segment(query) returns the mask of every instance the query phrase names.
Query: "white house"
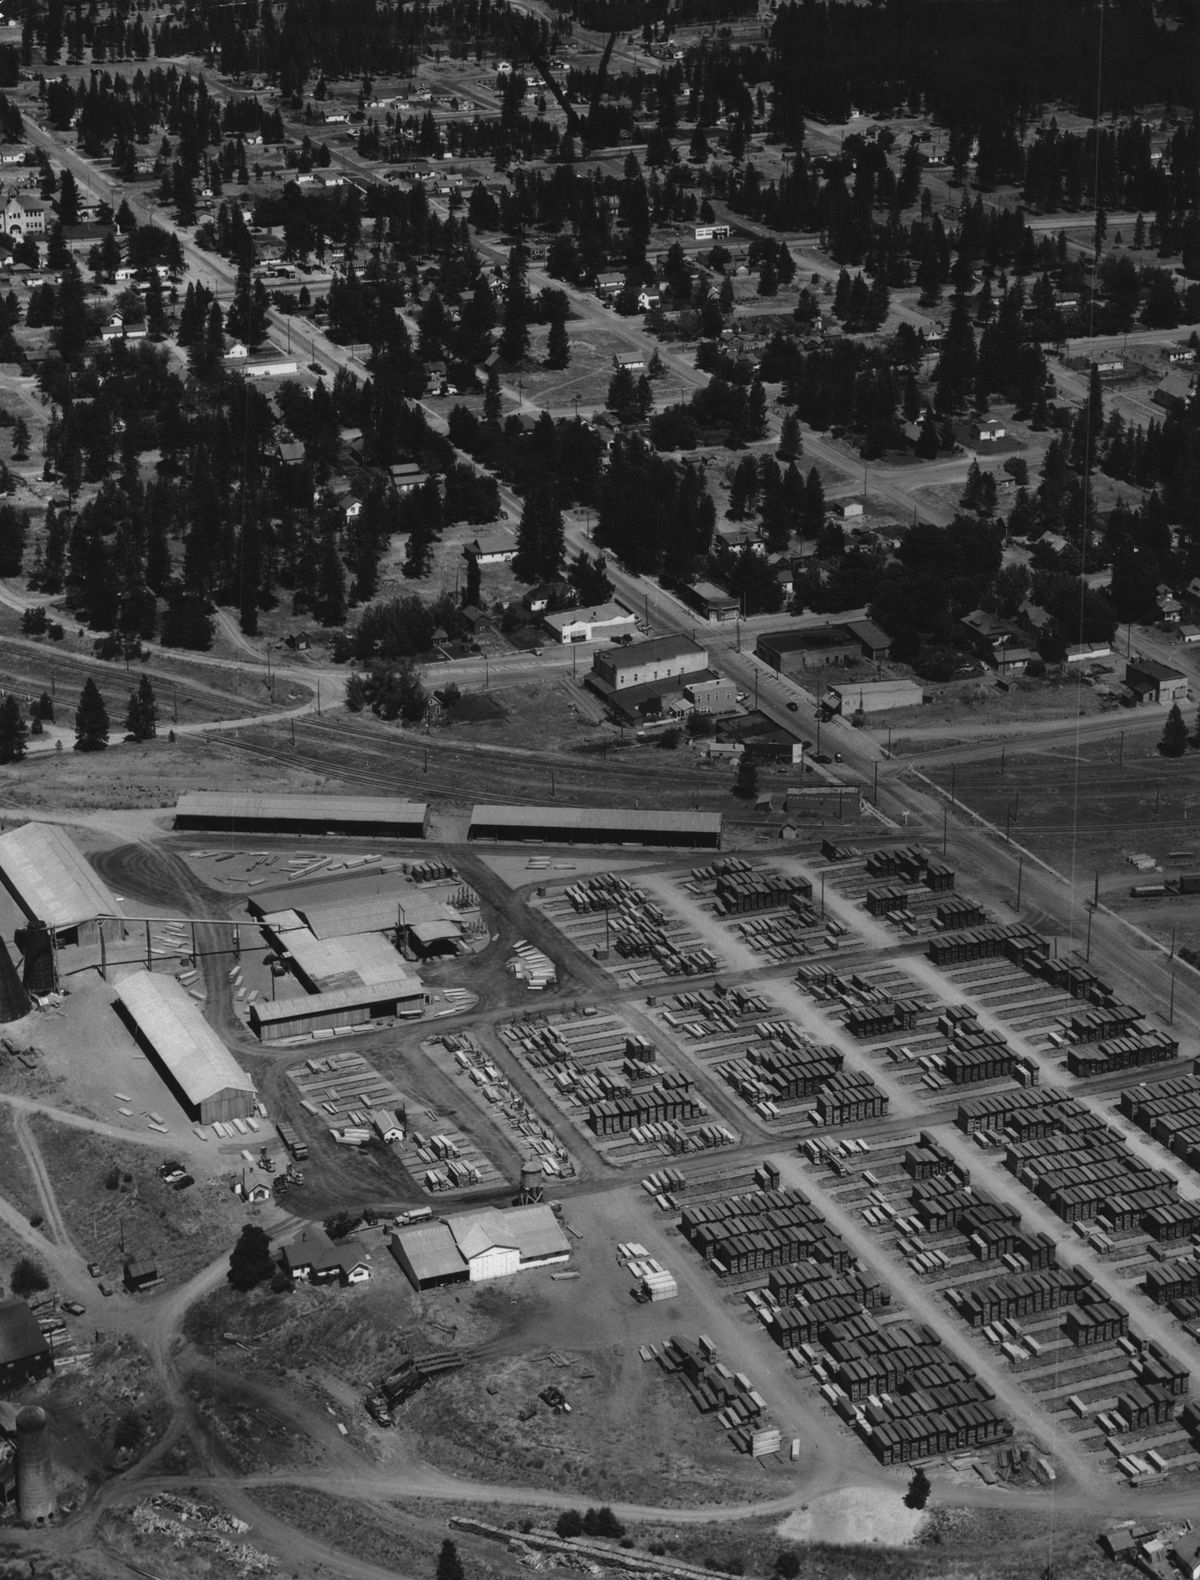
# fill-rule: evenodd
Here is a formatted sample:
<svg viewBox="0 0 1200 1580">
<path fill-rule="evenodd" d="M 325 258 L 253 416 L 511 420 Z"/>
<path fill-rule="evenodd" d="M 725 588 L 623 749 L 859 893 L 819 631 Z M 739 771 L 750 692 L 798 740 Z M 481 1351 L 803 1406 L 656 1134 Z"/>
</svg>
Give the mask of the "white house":
<svg viewBox="0 0 1200 1580">
<path fill-rule="evenodd" d="M 984 419 L 975 424 L 974 431 L 974 438 L 980 442 L 989 442 L 1003 439 L 1006 435 L 1006 429 L 1003 423 L 996 419 Z"/>
</svg>

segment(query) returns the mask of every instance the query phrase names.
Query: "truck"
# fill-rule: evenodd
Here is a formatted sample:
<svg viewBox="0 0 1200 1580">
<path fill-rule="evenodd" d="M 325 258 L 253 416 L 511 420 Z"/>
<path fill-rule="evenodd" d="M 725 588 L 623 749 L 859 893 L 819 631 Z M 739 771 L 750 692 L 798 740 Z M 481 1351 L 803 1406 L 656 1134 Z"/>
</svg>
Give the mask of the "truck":
<svg viewBox="0 0 1200 1580">
<path fill-rule="evenodd" d="M 429 1206 L 420 1206 L 403 1211 L 395 1216 L 394 1221 L 395 1226 L 402 1227 L 429 1221 L 433 1218 L 433 1209 Z"/>
<path fill-rule="evenodd" d="M 299 1135 L 292 1126 L 281 1121 L 276 1124 L 276 1129 L 282 1143 L 292 1158 L 298 1161 L 306 1160 L 309 1155 L 309 1149 L 307 1144 Z"/>
</svg>

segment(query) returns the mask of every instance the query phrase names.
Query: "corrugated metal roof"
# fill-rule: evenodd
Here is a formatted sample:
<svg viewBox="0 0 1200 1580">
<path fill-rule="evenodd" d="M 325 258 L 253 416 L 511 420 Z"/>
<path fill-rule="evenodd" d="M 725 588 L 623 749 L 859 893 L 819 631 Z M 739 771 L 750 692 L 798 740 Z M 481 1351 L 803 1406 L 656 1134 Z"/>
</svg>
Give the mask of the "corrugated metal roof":
<svg viewBox="0 0 1200 1580">
<path fill-rule="evenodd" d="M 288 932 L 281 942 L 308 978 L 319 985 L 322 992 L 343 988 L 372 987 L 407 981 L 412 992 L 420 991 L 420 978 L 407 970 L 405 963 L 392 944 L 380 934 L 370 933 L 349 937 L 318 938 L 306 930 Z"/>
<path fill-rule="evenodd" d="M 260 1024 L 278 1022 L 367 1005 L 372 1005 L 392 999 L 405 1002 L 424 992 L 421 983 L 414 978 L 401 978 L 385 984 L 347 987 L 309 995 L 298 995 L 272 1002 L 256 1001 L 250 1008 L 252 1018 L 256 1018 Z"/>
<path fill-rule="evenodd" d="M 27 823 L 0 836 L 0 868 L 18 893 L 28 916 L 42 919 L 54 929 L 67 928 L 100 916 L 121 916 L 121 906 L 64 830 L 53 824 Z"/>
<path fill-rule="evenodd" d="M 401 1248 L 419 1283 L 466 1273 L 466 1265 L 453 1235 L 444 1221 L 399 1228 L 392 1236 L 391 1247 L 394 1257 Z"/>
<path fill-rule="evenodd" d="M 196 1105 L 227 1090 L 255 1092 L 254 1079 L 242 1069 L 181 984 L 172 977 L 140 970 L 117 981 L 113 990 L 188 1098 Z"/>
<path fill-rule="evenodd" d="M 604 828 L 634 834 L 642 830 L 669 832 L 675 830 L 719 835 L 722 827 L 722 814 L 690 810 L 621 809 L 604 807 L 526 806 L 491 804 L 476 804 L 472 809 L 471 824 L 501 824 L 534 829 L 560 830 Z"/>
<path fill-rule="evenodd" d="M 570 1246 L 550 1207 L 539 1204 L 503 1209 L 490 1208 L 458 1215 L 449 1221 L 450 1228 L 464 1256 L 478 1255 L 490 1246 L 516 1247 L 522 1261 L 539 1260 L 549 1256 L 569 1253 Z"/>
<path fill-rule="evenodd" d="M 301 903 L 296 907 L 304 916 L 312 933 L 319 939 L 377 932 L 396 928 L 402 919 L 404 923 L 457 921 L 456 913 L 440 897 L 425 893 L 402 881 L 390 893 L 366 896 L 358 900 L 338 905 L 321 906 Z"/>
<path fill-rule="evenodd" d="M 29 1306 L 24 1300 L 13 1298 L 0 1301 L 0 1364 L 19 1362 L 34 1356 L 44 1354 L 49 1347 L 48 1342 L 38 1325 Z"/>
<path fill-rule="evenodd" d="M 418 803 L 387 797 L 300 795 L 259 795 L 238 793 L 194 791 L 182 793 L 177 799 L 176 816 L 202 816 L 206 818 L 299 820 L 380 823 L 396 822 L 424 823 L 428 803 Z"/>
</svg>

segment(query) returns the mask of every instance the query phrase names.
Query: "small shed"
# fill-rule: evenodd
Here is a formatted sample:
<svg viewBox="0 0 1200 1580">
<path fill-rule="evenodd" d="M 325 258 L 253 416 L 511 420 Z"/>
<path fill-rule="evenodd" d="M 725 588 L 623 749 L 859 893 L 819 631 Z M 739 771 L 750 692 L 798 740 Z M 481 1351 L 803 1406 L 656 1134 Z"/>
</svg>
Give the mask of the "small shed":
<svg viewBox="0 0 1200 1580">
<path fill-rule="evenodd" d="M 133 1293 L 146 1290 L 156 1285 L 159 1281 L 159 1274 L 155 1263 L 147 1259 L 129 1260 L 124 1267 L 123 1279 L 126 1289 Z"/>
</svg>

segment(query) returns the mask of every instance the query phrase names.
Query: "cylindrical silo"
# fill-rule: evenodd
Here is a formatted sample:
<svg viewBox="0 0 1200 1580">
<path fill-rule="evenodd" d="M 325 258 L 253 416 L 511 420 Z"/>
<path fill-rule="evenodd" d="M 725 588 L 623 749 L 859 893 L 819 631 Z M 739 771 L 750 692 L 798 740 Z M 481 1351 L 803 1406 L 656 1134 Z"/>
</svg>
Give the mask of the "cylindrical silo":
<svg viewBox="0 0 1200 1580">
<path fill-rule="evenodd" d="M 41 1524 L 50 1519 L 56 1510 L 49 1438 L 46 1430 L 47 1418 L 44 1410 L 37 1406 L 25 1406 L 19 1413 L 16 1420 L 17 1498 L 20 1518 L 28 1524 Z"/>
</svg>

